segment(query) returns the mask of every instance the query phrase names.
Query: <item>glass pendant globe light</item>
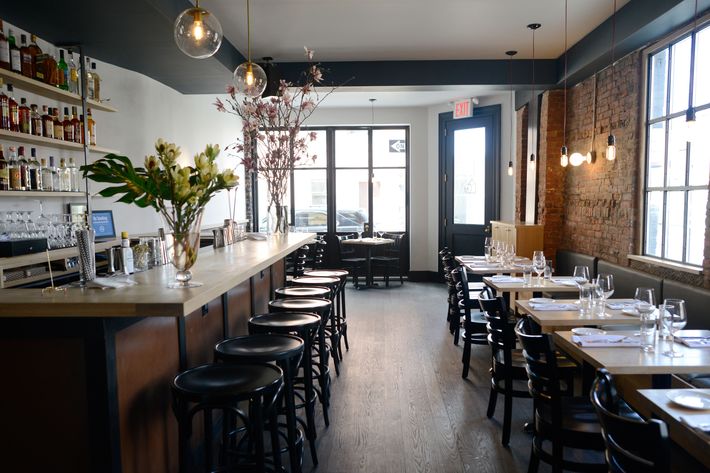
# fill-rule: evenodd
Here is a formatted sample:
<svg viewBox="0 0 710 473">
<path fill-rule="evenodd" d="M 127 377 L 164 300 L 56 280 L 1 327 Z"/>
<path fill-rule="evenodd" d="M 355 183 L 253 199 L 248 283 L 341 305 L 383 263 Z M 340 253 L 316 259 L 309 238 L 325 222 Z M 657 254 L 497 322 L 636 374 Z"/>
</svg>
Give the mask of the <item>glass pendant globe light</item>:
<svg viewBox="0 0 710 473">
<path fill-rule="evenodd" d="M 214 15 L 199 6 L 199 0 L 196 0 L 195 7 L 184 10 L 177 18 L 174 24 L 174 39 L 179 49 L 186 55 L 196 59 L 202 59 L 210 57 L 216 53 L 220 46 L 222 41 L 223 35 L 221 24 Z"/>
<path fill-rule="evenodd" d="M 513 58 L 518 52 L 514 50 L 510 50 L 505 53 L 509 58 L 509 82 L 511 101 L 511 123 L 510 134 L 509 157 L 509 161 L 507 169 L 507 176 L 513 176 L 514 172 L 512 157 L 513 140 L 514 118 L 513 109 L 514 111 L 514 102 L 513 79 Z"/>
<path fill-rule="evenodd" d="M 247 32 L 248 52 L 247 61 L 239 65 L 235 70 L 233 76 L 233 82 L 236 90 L 240 93 L 249 97 L 260 97 L 266 88 L 267 84 L 267 77 L 262 67 L 251 61 L 250 34 L 250 1 L 246 0 L 247 12 Z"/>
<path fill-rule="evenodd" d="M 531 98 L 531 110 L 532 108 L 533 101 L 537 101 L 535 93 L 535 31 L 541 27 L 541 23 L 532 23 L 526 26 L 532 31 L 532 75 Z M 536 167 L 536 159 L 534 151 L 536 149 L 534 145 L 534 140 L 536 133 L 533 133 L 533 136 L 531 140 L 533 146 L 531 146 L 533 152 L 530 154 L 528 167 L 532 171 L 534 171 Z"/>
<path fill-rule="evenodd" d="M 580 152 L 576 152 L 569 156 L 569 164 L 576 167 L 581 165 L 582 164 L 586 161 L 587 161 L 587 157 L 583 156 Z"/>
</svg>

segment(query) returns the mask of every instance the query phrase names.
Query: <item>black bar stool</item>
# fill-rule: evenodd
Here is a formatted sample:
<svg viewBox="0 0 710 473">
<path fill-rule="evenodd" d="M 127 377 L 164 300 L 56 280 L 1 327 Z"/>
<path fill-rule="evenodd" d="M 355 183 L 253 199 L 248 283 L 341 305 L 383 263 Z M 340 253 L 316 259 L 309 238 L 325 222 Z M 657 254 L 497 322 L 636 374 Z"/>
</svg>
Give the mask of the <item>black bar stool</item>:
<svg viewBox="0 0 710 473">
<path fill-rule="evenodd" d="M 330 270 L 310 270 L 304 271 L 303 276 L 306 277 L 335 277 L 340 279 L 341 281 L 336 294 L 336 314 L 339 320 L 340 325 L 339 330 L 345 343 L 346 350 L 349 350 L 349 343 L 347 333 L 347 320 L 345 290 L 349 273 L 346 269 L 332 269 Z M 338 348 L 341 360 L 342 360 L 342 349 L 339 342 Z"/>
<path fill-rule="evenodd" d="M 301 358 L 301 365 L 303 372 L 302 378 L 296 377 L 294 385 L 295 394 L 298 398 L 298 392 L 302 385 L 303 395 L 301 404 L 295 406 L 296 410 L 303 407 L 306 414 L 306 437 L 308 441 L 313 464 L 317 466 L 318 462 L 315 441 L 316 437 L 315 420 L 315 403 L 318 395 L 313 382 L 314 373 L 311 353 L 316 341 L 316 334 L 320 331 L 321 319 L 319 315 L 313 313 L 293 312 L 284 312 L 280 313 L 270 313 L 258 315 L 251 317 L 248 324 L 250 334 L 265 334 L 269 333 L 284 334 L 295 334 L 304 341 L 304 354 Z"/>
<path fill-rule="evenodd" d="M 321 299 L 292 298 L 288 299 L 277 299 L 269 302 L 269 310 L 273 312 L 308 312 L 318 314 L 321 318 L 321 325 L 318 332 L 318 342 L 314 350 L 318 361 L 314 365 L 317 369 L 318 375 L 320 400 L 322 405 L 325 424 L 329 425 L 328 409 L 330 397 L 330 384 L 331 380 L 329 366 L 329 354 L 333 349 L 327 344 L 325 336 L 325 327 L 330 319 L 329 315 L 332 307 L 332 301 L 325 299 Z M 338 366 L 338 359 L 334 358 L 335 367 L 337 372 Z"/>
<path fill-rule="evenodd" d="M 245 461 L 259 472 L 265 471 L 266 462 L 264 444 L 264 418 L 270 417 L 276 426 L 276 406 L 283 382 L 283 375 L 280 368 L 271 364 L 232 365 L 219 363 L 204 365 L 190 369 L 176 376 L 172 382 L 173 408 L 178 421 L 179 439 L 180 473 L 187 473 L 191 468 L 190 440 L 194 416 L 199 412 L 203 413 L 204 436 L 204 469 L 209 472 L 218 471 L 231 471 L 238 469 L 237 464 L 243 465 Z M 246 440 L 249 448 L 245 455 L 231 450 L 225 441 L 215 470 L 213 416 L 213 410 L 222 410 L 225 414 L 225 419 L 237 417 L 245 427 L 225 433 L 225 438 L 231 437 L 233 445 L 244 445 Z M 279 452 L 278 432 L 272 428 L 272 452 Z M 248 416 L 239 406 L 240 402 L 249 402 Z M 280 459 L 274 454 L 273 461 L 275 469 L 280 470 Z M 239 433 L 244 434 L 238 443 L 235 438 Z M 224 424 L 224 429 L 230 429 L 234 426 Z"/>
<path fill-rule="evenodd" d="M 284 405 L 279 411 L 286 417 L 286 425 L 287 449 L 292 472 L 301 472 L 303 436 L 297 425 L 294 391 L 294 383 L 304 350 L 304 341 L 297 336 L 286 334 L 252 334 L 233 338 L 225 340 L 216 345 L 214 351 L 215 360 L 230 363 L 241 364 L 274 362 L 283 370 L 284 388 Z M 273 452 L 274 456 L 282 452 Z M 270 428 L 278 429 L 277 425 Z"/>
<path fill-rule="evenodd" d="M 274 291 L 276 299 L 293 298 L 320 298 L 327 299 L 330 297 L 331 291 L 329 288 L 320 286 L 311 286 L 309 287 L 305 286 L 301 287 L 293 286 L 288 286 L 279 288 Z"/>
</svg>

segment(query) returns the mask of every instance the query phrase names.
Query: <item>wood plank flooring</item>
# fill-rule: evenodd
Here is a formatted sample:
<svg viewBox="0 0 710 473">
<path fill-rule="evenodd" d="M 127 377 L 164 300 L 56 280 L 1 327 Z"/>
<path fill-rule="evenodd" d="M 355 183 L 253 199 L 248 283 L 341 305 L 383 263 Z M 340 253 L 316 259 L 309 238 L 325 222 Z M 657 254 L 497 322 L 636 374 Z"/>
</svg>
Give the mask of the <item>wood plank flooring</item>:
<svg viewBox="0 0 710 473">
<path fill-rule="evenodd" d="M 467 381 L 461 378 L 461 347 L 454 346 L 445 322 L 446 290 L 444 285 L 406 282 L 401 288 L 396 282 L 391 288 L 363 291 L 347 290 L 349 332 L 351 349 L 344 356 L 340 377 L 333 376 L 330 428 L 325 429 L 320 421 L 318 433 L 319 466 L 313 469 L 307 453 L 304 471 L 339 473 L 367 472 L 372 473 L 424 472 L 439 473 L 472 472 L 526 472 L 530 448 L 530 436 L 522 431 L 522 424 L 531 417 L 532 403 L 525 399 L 515 399 L 512 437 L 509 449 L 500 445 L 503 398 L 499 398 L 495 419 L 489 420 L 485 415 L 488 399 L 489 347 L 473 346 L 471 373 Z M 549 471 L 543 463 L 539 472 Z"/>
</svg>

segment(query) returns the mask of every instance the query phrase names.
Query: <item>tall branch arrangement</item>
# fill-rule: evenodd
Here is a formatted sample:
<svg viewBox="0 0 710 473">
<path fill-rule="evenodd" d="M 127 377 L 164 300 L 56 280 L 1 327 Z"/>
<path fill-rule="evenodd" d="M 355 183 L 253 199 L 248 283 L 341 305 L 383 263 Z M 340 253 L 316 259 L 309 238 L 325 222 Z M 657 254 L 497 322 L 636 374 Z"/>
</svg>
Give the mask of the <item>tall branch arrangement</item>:
<svg viewBox="0 0 710 473">
<path fill-rule="evenodd" d="M 233 147 L 239 153 L 243 154 L 242 163 L 245 168 L 256 172 L 266 181 L 269 195 L 269 208 L 272 204 L 282 206 L 290 172 L 299 163 L 313 162 L 318 156 L 309 152 L 308 144 L 316 139 L 316 133 L 301 133 L 302 124 L 309 118 L 324 99 L 337 88 L 330 87 L 324 92 L 320 92 L 316 86 L 323 82 L 323 72 L 319 65 L 313 62 L 313 51 L 304 47 L 309 66 L 302 74 L 300 84 L 295 84 L 281 79 L 278 96 L 263 99 L 259 97 L 244 97 L 236 95 L 234 86 L 230 85 L 225 89 L 228 95 L 224 102 L 218 97 L 214 104 L 218 111 L 233 114 L 241 119 L 243 131 L 243 138 L 237 140 Z"/>
</svg>

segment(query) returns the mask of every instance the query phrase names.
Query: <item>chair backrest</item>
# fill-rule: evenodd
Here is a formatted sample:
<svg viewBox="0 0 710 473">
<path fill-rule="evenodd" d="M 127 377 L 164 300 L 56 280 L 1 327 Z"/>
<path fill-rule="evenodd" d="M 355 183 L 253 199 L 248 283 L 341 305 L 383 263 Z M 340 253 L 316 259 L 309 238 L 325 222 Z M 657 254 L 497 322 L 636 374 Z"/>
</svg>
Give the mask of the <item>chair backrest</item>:
<svg viewBox="0 0 710 473">
<path fill-rule="evenodd" d="M 606 447 L 606 459 L 611 472 L 618 473 L 666 473 L 670 471 L 670 446 L 667 427 L 664 422 L 654 419 L 647 421 L 633 419 L 619 415 L 619 408 L 620 400 L 617 394 L 612 377 L 605 369 L 599 369 L 590 394 L 591 400 L 598 414 Z"/>
<path fill-rule="evenodd" d="M 560 426 L 562 421 L 561 412 L 561 393 L 560 380 L 554 344 L 551 337 L 547 334 L 540 333 L 539 327 L 536 327 L 530 319 L 526 317 L 519 320 L 515 326 L 515 332 L 523 351 L 529 381 L 528 385 L 530 393 L 537 403 L 548 404 L 551 408 L 553 425 Z"/>
<path fill-rule="evenodd" d="M 322 268 L 325 266 L 325 262 L 327 246 L 327 242 L 321 239 L 318 239 L 315 244 L 315 252 L 313 262 L 313 268 Z"/>
<path fill-rule="evenodd" d="M 507 367 L 512 367 L 512 351 L 516 346 L 515 332 L 512 324 L 508 322 L 508 314 L 505 301 L 502 297 L 496 297 L 492 298 L 484 297 L 479 297 L 478 301 L 485 317 L 487 321 L 487 328 L 489 335 L 488 339 L 494 354 L 502 351 L 504 363 Z"/>
</svg>

